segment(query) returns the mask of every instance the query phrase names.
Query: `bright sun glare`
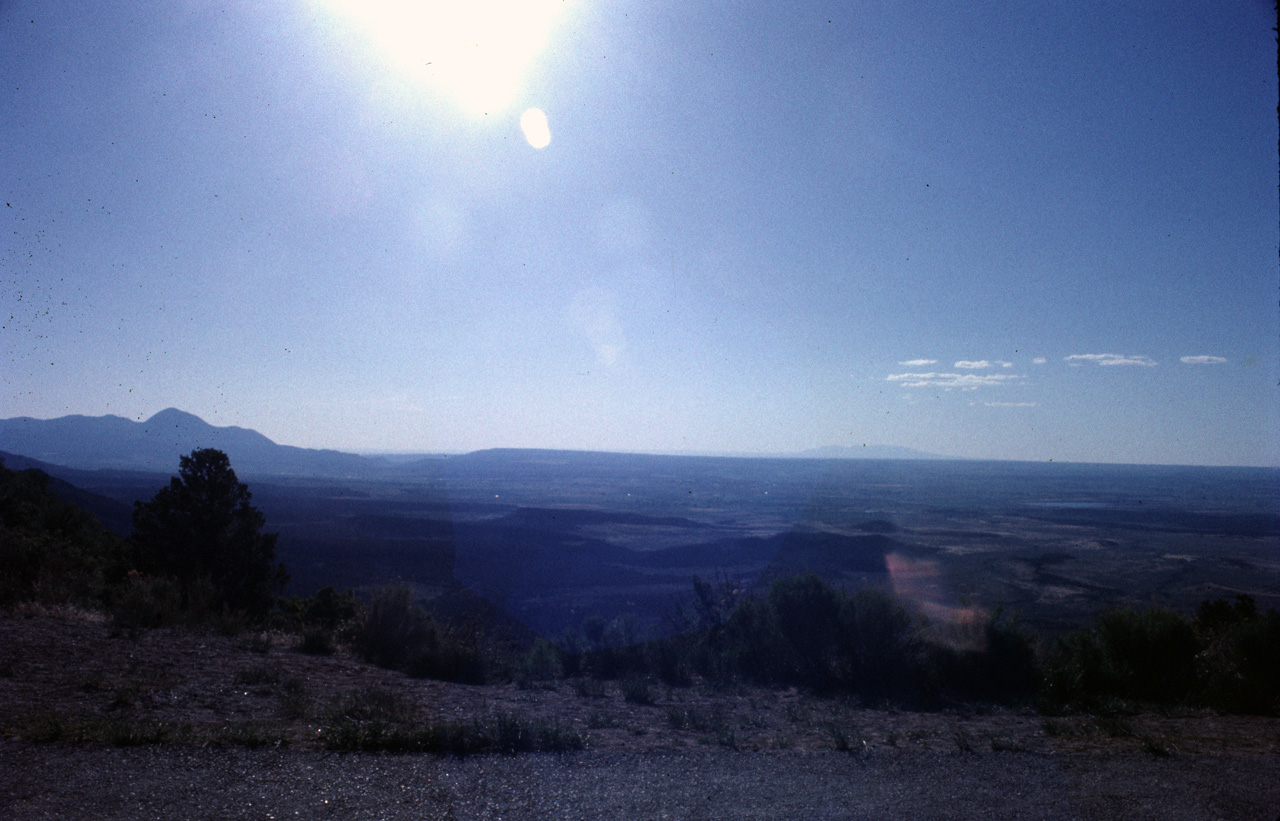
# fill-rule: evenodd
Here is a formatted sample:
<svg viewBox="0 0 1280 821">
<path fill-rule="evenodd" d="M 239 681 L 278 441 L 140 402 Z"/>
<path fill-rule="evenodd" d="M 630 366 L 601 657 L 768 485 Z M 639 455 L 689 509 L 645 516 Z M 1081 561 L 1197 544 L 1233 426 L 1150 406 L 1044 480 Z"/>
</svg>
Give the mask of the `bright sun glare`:
<svg viewBox="0 0 1280 821">
<path fill-rule="evenodd" d="M 551 142 L 551 136 L 548 121 L 544 112 L 537 108 L 530 108 L 523 113 L 520 119 L 520 126 L 529 144 L 536 149 L 545 148 Z"/>
<path fill-rule="evenodd" d="M 323 4 L 364 32 L 384 59 L 409 76 L 425 81 L 453 98 L 465 110 L 474 116 L 500 113 L 514 102 L 534 61 L 546 49 L 552 30 L 568 4 L 562 0 L 467 0 L 463 3 L 441 0 L 319 0 Z"/>
</svg>

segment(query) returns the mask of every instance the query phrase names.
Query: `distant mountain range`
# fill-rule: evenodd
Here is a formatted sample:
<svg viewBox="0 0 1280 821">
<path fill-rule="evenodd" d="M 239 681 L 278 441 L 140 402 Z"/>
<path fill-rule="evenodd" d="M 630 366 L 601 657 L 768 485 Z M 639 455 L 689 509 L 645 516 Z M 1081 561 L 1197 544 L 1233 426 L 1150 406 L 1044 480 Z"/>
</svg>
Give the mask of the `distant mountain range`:
<svg viewBox="0 0 1280 821">
<path fill-rule="evenodd" d="M 859 447 L 827 446 L 787 455 L 794 458 L 839 459 L 906 459 L 949 460 L 963 458 L 940 455 L 899 446 L 873 445 L 863 445 Z"/>
<path fill-rule="evenodd" d="M 392 472 L 437 472 L 444 462 L 487 463 L 497 460 L 515 462 L 568 460 L 576 465 L 617 454 L 521 449 L 500 449 L 444 458 L 438 457 L 411 460 L 380 457 L 365 457 L 333 450 L 308 449 L 278 444 L 258 432 L 240 427 L 216 427 L 194 415 L 170 407 L 139 423 L 114 415 L 95 417 L 75 415 L 45 420 L 23 417 L 0 420 L 0 450 L 56 465 L 85 470 L 124 470 L 175 473 L 181 457 L 197 448 L 212 447 L 226 452 L 237 472 L 243 475 L 274 475 L 355 477 Z M 941 459 L 948 458 L 903 447 L 873 446 L 856 447 L 832 446 L 787 454 L 748 454 L 757 458 L 846 459 Z"/>
<path fill-rule="evenodd" d="M 176 473 L 180 457 L 197 448 L 216 448 L 228 454 L 235 471 L 247 475 L 353 476 L 367 474 L 384 468 L 383 462 L 333 450 L 318 450 L 279 445 L 256 431 L 238 427 L 216 427 L 191 414 L 170 407 L 139 423 L 114 415 L 95 417 L 75 415 L 46 420 L 23 417 L 0 420 L 0 450 L 63 466 L 84 469 L 112 469 Z"/>
</svg>

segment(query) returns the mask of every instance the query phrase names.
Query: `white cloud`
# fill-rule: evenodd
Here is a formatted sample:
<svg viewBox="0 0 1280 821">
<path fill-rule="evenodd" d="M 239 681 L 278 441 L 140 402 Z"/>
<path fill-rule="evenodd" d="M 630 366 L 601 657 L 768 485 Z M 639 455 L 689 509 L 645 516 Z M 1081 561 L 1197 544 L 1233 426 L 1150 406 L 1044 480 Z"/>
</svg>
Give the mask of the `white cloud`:
<svg viewBox="0 0 1280 821">
<path fill-rule="evenodd" d="M 957 388 L 968 390 L 1005 384 L 1010 381 L 1024 378 L 1020 375 L 1000 374 L 917 373 L 904 373 L 887 375 L 886 381 L 899 382 L 905 387 L 940 387 L 948 389 Z"/>
<path fill-rule="evenodd" d="M 898 364 L 903 366 L 916 367 L 934 364 L 938 361 L 935 359 L 913 359 L 915 360 L 900 361 Z"/>
<path fill-rule="evenodd" d="M 993 365 L 990 361 L 984 360 L 978 361 L 958 361 L 954 363 L 954 368 L 965 369 L 984 369 L 989 368 Z"/>
<path fill-rule="evenodd" d="M 988 407 L 1033 407 L 1037 406 L 1037 402 L 984 402 L 983 404 Z"/>
<path fill-rule="evenodd" d="M 1035 364 L 1046 364 L 1048 360 L 1044 357 L 1036 357 L 1031 361 Z"/>
<path fill-rule="evenodd" d="M 1096 354 L 1068 355 L 1065 359 L 1070 365 L 1077 366 L 1090 362 L 1103 366 L 1135 365 L 1149 367 L 1154 367 L 1158 363 L 1149 357 L 1140 355 Z"/>
<path fill-rule="evenodd" d="M 1228 361 L 1226 358 L 1208 355 L 1200 356 L 1186 356 L 1180 358 L 1182 363 L 1194 365 L 1200 365 L 1223 364 Z"/>
</svg>

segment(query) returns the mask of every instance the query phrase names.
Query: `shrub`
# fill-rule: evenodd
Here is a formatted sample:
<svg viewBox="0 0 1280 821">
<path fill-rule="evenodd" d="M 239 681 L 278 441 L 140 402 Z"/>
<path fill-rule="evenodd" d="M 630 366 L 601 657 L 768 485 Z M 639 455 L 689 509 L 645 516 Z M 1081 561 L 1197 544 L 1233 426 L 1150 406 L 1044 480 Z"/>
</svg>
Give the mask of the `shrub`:
<svg viewBox="0 0 1280 821">
<path fill-rule="evenodd" d="M 1128 608 L 1105 613 L 1099 620 L 1097 631 L 1108 656 L 1116 695 L 1125 698 L 1161 703 L 1173 703 L 1187 700 L 1194 693 L 1197 643 L 1191 621 L 1183 614 L 1164 608 L 1151 608 L 1141 612 Z"/>
<path fill-rule="evenodd" d="M 299 718 L 309 715 L 313 705 L 313 699 L 305 681 L 297 677 L 291 677 L 281 682 L 280 702 L 282 711 L 287 718 Z"/>
<path fill-rule="evenodd" d="M 645 666 L 663 682 L 673 686 L 688 686 L 693 684 L 698 667 L 697 641 L 688 636 L 677 636 L 648 643 L 644 649 L 646 659 Z"/>
<path fill-rule="evenodd" d="M 917 651 L 915 618 L 890 594 L 867 587 L 851 594 L 834 588 L 812 573 L 775 581 L 765 599 L 744 599 L 721 631 L 711 633 L 708 643 L 705 671 L 713 677 L 736 675 L 763 681 L 851 691 L 873 701 L 909 692 Z"/>
<path fill-rule="evenodd" d="M 386 668 L 403 669 L 408 665 L 413 647 L 421 642 L 432 627 L 426 613 L 413 599 L 411 590 L 404 585 L 376 590 L 355 631 L 355 646 L 358 653 L 369 662 Z"/>
<path fill-rule="evenodd" d="M 654 705 L 657 700 L 657 692 L 650 682 L 644 677 L 634 676 L 623 679 L 620 686 L 624 699 L 628 702 L 641 705 Z"/>
<path fill-rule="evenodd" d="M 1207 601 L 1202 604 L 1195 624 L 1204 648 L 1196 659 L 1203 701 L 1219 709 L 1254 714 L 1275 714 L 1280 712 L 1280 613 L 1274 610 L 1258 613 L 1253 598 L 1239 595 L 1234 604 L 1221 600 Z"/>
<path fill-rule="evenodd" d="M 320 628 L 333 633 L 354 622 L 358 617 L 360 610 L 359 602 L 351 590 L 340 593 L 331 585 L 318 590 L 314 596 L 308 597 L 293 596 L 276 600 L 277 611 L 273 615 L 281 628 L 304 632 L 310 628 Z"/>
<path fill-rule="evenodd" d="M 233 677 L 236 684 L 248 686 L 257 686 L 277 683 L 279 679 L 279 674 L 275 668 L 267 665 L 259 665 L 241 670 Z"/>
<path fill-rule="evenodd" d="M 953 700 L 1004 703 L 1031 701 L 1039 687 L 1040 673 L 1036 653 L 1036 639 L 1032 634 L 998 610 L 972 627 L 976 637 L 968 644 L 931 641 L 924 645 L 917 683 L 921 696 L 932 702 Z"/>
<path fill-rule="evenodd" d="M 382 589 L 375 592 L 367 608 L 363 610 L 354 632 L 354 642 L 357 652 L 368 661 L 382 667 L 399 670 L 416 677 L 482 684 L 486 678 L 485 663 L 481 639 L 477 632 L 453 628 L 437 623 L 414 600 L 410 588 L 402 585 Z"/>
<path fill-rule="evenodd" d="M 575 692 L 581 697 L 588 698 L 603 698 L 607 696 L 609 691 L 605 684 L 595 679 L 587 678 L 580 678 L 574 680 L 573 684 Z"/>
<path fill-rule="evenodd" d="M 584 673 L 610 680 L 632 675 L 645 675 L 650 671 L 649 645 L 643 641 L 645 632 L 633 614 L 628 613 L 607 622 L 599 616 L 591 616 L 583 620 L 581 630 L 569 630 L 562 635 L 560 642 L 564 650 L 565 668 L 569 675 Z"/>
<path fill-rule="evenodd" d="M 177 586 L 171 579 L 139 576 L 135 574 L 129 577 L 113 591 L 109 604 L 109 612 L 114 627 L 129 630 L 167 626 L 176 623 L 181 607 L 181 597 Z"/>
<path fill-rule="evenodd" d="M 399 723 L 411 722 L 416 716 L 414 704 L 392 691 L 375 687 L 367 687 L 345 697 L 336 707 L 335 716 L 339 719 L 363 722 L 376 722 Z"/>
<path fill-rule="evenodd" d="M 22 601 L 36 601 L 49 604 L 77 604 L 95 606 L 102 604 L 106 585 L 122 576 L 122 541 L 106 529 L 90 514 L 59 498 L 49 489 L 54 480 L 40 470 L 11 471 L 0 465 L 0 605 Z"/>
<path fill-rule="evenodd" d="M 836 681 L 842 616 L 842 594 L 813 574 L 778 580 L 770 588 L 768 598 L 778 628 L 785 639 L 799 679 L 817 686 L 829 686 Z"/>
<path fill-rule="evenodd" d="M 303 632 L 297 649 L 304 654 L 325 656 L 331 655 L 336 651 L 333 634 L 329 630 L 322 627 L 307 627 Z"/>
<path fill-rule="evenodd" d="M 788 683 L 797 680 L 797 666 L 793 649 L 780 629 L 776 612 L 767 600 L 748 598 L 740 603 L 723 630 L 709 635 L 703 658 L 702 673 L 713 680 L 722 682 L 742 677 L 765 683 Z"/>
<path fill-rule="evenodd" d="M 217 746 L 234 746 L 255 749 L 267 746 L 279 747 L 287 744 L 288 738 L 280 729 L 264 722 L 247 721 L 224 724 L 212 730 L 208 735 L 207 742 Z"/>
<path fill-rule="evenodd" d="M 348 719 L 340 720 L 322 729 L 321 738 L 326 748 L 336 750 L 406 753 L 432 752 L 462 756 L 480 753 L 559 752 L 581 750 L 587 745 L 586 735 L 562 724 L 528 719 L 509 713 L 498 713 L 464 722 L 437 722 L 394 724 L 378 721 L 359 722 Z"/>
<path fill-rule="evenodd" d="M 903 696 L 910 694 L 913 672 L 918 661 L 917 624 L 911 613 L 891 594 L 875 588 L 863 588 L 844 596 L 839 615 L 839 648 L 841 657 L 838 678 L 840 683 L 867 699 L 880 701 L 896 694 Z"/>
<path fill-rule="evenodd" d="M 544 638 L 538 638 L 527 652 L 518 660 L 516 673 L 518 681 L 526 684 L 557 679 L 563 675 L 563 668 L 559 651 L 554 644 Z"/>
<path fill-rule="evenodd" d="M 1165 704 L 1185 703 L 1193 699 L 1196 691 L 1196 661 L 1198 642 L 1190 620 L 1180 613 L 1163 608 L 1153 608 L 1143 611 L 1126 608 L 1109 611 L 1101 615 L 1093 628 L 1068 633 L 1057 640 L 1044 664 L 1044 694 L 1050 706 L 1107 709 L 1117 701 L 1138 701 Z"/>
</svg>

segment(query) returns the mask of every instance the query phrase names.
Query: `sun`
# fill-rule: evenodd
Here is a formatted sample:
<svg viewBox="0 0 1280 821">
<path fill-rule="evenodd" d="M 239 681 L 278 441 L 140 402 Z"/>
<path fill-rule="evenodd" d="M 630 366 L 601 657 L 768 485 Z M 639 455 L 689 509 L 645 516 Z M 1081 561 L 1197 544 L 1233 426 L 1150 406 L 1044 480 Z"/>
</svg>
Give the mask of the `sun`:
<svg viewBox="0 0 1280 821">
<path fill-rule="evenodd" d="M 510 107 L 518 96 L 536 59 L 546 50 L 553 30 L 566 11 L 567 0 L 469 0 L 465 2 L 392 0 L 316 0 L 363 33 L 379 56 L 399 71 L 442 91 L 472 116 L 494 115 Z"/>
</svg>

